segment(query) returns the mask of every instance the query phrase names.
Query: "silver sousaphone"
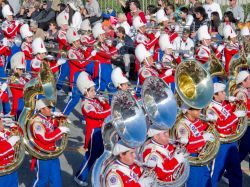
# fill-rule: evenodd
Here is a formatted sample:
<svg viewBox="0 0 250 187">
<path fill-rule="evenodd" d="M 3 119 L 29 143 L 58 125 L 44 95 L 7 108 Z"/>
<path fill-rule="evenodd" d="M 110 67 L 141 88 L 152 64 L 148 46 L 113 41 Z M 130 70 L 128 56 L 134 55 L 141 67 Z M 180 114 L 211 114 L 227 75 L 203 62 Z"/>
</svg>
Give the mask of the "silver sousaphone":
<svg viewBox="0 0 250 187">
<path fill-rule="evenodd" d="M 117 143 L 119 139 L 126 145 L 129 147 L 134 148 L 138 147 L 142 145 L 146 139 L 147 131 L 147 125 L 144 113 L 141 107 L 130 93 L 122 91 L 118 91 L 113 97 L 112 101 L 111 110 L 111 121 L 107 123 L 102 126 L 102 134 L 104 146 L 104 152 L 95 163 L 92 174 L 91 181 L 93 187 L 105 187 L 106 183 L 105 178 L 109 171 L 109 167 L 113 162 L 115 158 L 112 155 L 112 153 L 115 143 Z"/>
</svg>

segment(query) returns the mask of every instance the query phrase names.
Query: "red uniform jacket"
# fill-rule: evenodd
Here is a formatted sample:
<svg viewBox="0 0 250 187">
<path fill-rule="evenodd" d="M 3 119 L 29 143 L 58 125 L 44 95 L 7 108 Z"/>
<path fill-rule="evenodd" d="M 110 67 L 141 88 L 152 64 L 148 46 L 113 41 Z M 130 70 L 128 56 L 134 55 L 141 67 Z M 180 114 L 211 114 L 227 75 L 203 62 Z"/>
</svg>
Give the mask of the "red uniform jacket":
<svg viewBox="0 0 250 187">
<path fill-rule="evenodd" d="M 25 60 L 32 60 L 33 59 L 32 50 L 31 44 L 26 42 L 23 42 L 21 46 L 21 51 L 24 52 L 25 56 Z"/>
<path fill-rule="evenodd" d="M 210 104 L 209 105 L 207 113 L 208 113 L 215 116 L 217 119 L 216 124 L 216 128 L 219 133 L 220 134 L 225 135 L 229 135 L 234 134 L 238 124 L 238 120 L 237 116 L 233 113 L 235 109 L 236 108 L 229 103 L 230 102 L 225 101 L 221 103 L 212 100 Z"/>
<path fill-rule="evenodd" d="M 60 139 L 63 134 L 59 128 L 57 128 L 57 124 L 53 124 L 51 118 L 45 116 L 39 113 L 34 117 L 34 118 L 30 127 L 34 138 L 35 143 L 40 147 L 48 151 L 52 151 L 55 150 L 56 142 L 59 138 Z"/>
<path fill-rule="evenodd" d="M 5 63 L 6 56 L 10 56 L 11 55 L 11 51 L 10 48 L 2 45 L 1 47 L 0 45 L 0 67 L 4 67 Z"/>
<path fill-rule="evenodd" d="M 86 122 L 86 128 L 85 143 L 84 148 L 87 148 L 90 140 L 92 131 L 95 128 L 101 128 L 102 125 L 106 117 L 108 117 L 111 113 L 110 106 L 108 103 L 108 102 L 103 103 L 101 102 L 97 99 L 91 99 L 85 98 L 82 102 L 82 112 L 85 118 Z"/>
<path fill-rule="evenodd" d="M 171 144 L 163 145 L 157 143 L 153 140 L 151 139 L 149 143 L 145 147 L 143 153 L 143 159 L 146 164 L 151 166 L 156 165 L 155 170 L 156 173 L 159 180 L 169 182 L 174 180 L 175 179 L 173 175 L 180 165 L 177 160 L 173 157 L 175 151 L 175 147 Z"/>
<path fill-rule="evenodd" d="M 133 14 L 132 16 L 131 12 L 128 12 L 126 16 L 127 16 L 127 22 L 130 23 L 128 24 L 132 26 L 133 24 Z M 146 24 L 147 22 L 144 12 L 140 11 L 138 14 L 139 17 L 141 18 L 142 22 Z"/>
<path fill-rule="evenodd" d="M 0 131 L 0 165 L 1 167 L 8 164 L 12 162 L 14 158 L 14 150 L 11 144 L 7 141 L 10 135 L 11 134 L 7 131 L 3 130 L 4 131 Z"/>
<path fill-rule="evenodd" d="M 157 39 L 153 33 L 147 34 L 138 33 L 135 38 L 135 46 L 137 46 L 139 44 L 143 44 L 145 46 L 147 50 L 149 50 L 157 44 L 158 44 L 158 37 Z"/>
<path fill-rule="evenodd" d="M 39 57 L 34 57 L 36 58 L 32 59 L 31 64 L 31 70 L 34 72 L 38 72 L 36 73 L 40 72 L 41 64 L 43 60 L 38 58 Z M 50 67 L 53 73 L 57 72 L 58 70 L 58 66 L 57 66 L 55 61 L 50 61 L 52 62 L 49 62 Z M 31 76 L 35 77 L 39 75 L 38 74 L 34 74 Z"/>
<path fill-rule="evenodd" d="M 23 98 L 23 89 L 25 85 L 29 80 L 29 79 L 25 77 L 21 77 L 17 78 L 13 76 L 12 77 L 10 80 L 9 84 L 11 92 L 13 97 L 12 104 L 11 115 L 15 115 L 17 114 L 18 106 L 18 102 L 19 98 Z"/>
<path fill-rule="evenodd" d="M 115 187 L 119 186 L 128 187 L 142 187 L 139 183 L 138 181 L 141 176 L 143 171 L 138 165 L 134 164 L 130 166 L 127 165 L 123 163 L 118 160 L 116 160 L 109 171 L 108 172 L 106 179 L 105 178 L 107 187 Z"/>
<path fill-rule="evenodd" d="M 224 49 L 225 63 L 225 69 L 228 74 L 229 70 L 230 62 L 233 56 L 238 53 L 239 49 L 239 45 L 237 44 L 233 44 L 229 46 L 227 44 Z"/>
<path fill-rule="evenodd" d="M 58 32 L 57 41 L 59 45 L 59 50 L 62 50 L 64 48 L 68 49 L 69 51 L 70 47 L 68 43 L 67 44 L 66 31 L 60 30 Z"/>
<path fill-rule="evenodd" d="M 207 129 L 208 125 L 198 119 L 197 119 L 194 121 L 189 120 L 186 116 L 181 119 L 176 128 L 176 132 L 175 132 L 177 139 L 186 138 L 188 138 L 188 142 L 186 145 L 187 151 L 190 153 L 198 153 L 199 151 L 205 144 L 206 143 L 203 137 L 203 134 L 206 129 Z"/>
<path fill-rule="evenodd" d="M 4 33 L 4 36 L 9 39 L 14 39 L 17 34 L 18 33 L 19 33 L 21 25 L 22 24 L 17 25 L 16 22 L 17 21 L 12 20 L 14 21 L 10 21 L 12 22 L 6 20 L 6 22 L 5 20 L 2 24 L 2 29 Z"/>
</svg>

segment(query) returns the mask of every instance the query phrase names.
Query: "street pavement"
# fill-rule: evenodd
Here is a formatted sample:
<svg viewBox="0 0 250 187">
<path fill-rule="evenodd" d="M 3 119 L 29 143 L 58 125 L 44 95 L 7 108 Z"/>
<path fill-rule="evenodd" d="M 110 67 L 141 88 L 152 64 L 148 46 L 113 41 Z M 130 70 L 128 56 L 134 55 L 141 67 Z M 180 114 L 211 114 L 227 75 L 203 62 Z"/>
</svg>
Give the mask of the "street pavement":
<svg viewBox="0 0 250 187">
<path fill-rule="evenodd" d="M 61 169 L 61 173 L 62 177 L 63 187 L 80 187 L 75 182 L 73 177 L 77 170 L 78 170 L 83 158 L 84 152 L 83 148 L 84 138 L 84 126 L 81 121 L 81 115 L 80 104 L 79 102 L 74 111 L 70 114 L 69 118 L 72 122 L 72 125 L 70 127 L 71 132 L 70 133 L 67 147 L 63 154 L 60 157 Z M 35 171 L 31 172 L 30 169 L 30 163 L 31 157 L 27 154 L 24 161 L 23 165 L 18 169 L 19 179 L 19 187 L 31 187 L 33 182 L 35 178 Z M 243 187 L 250 187 L 250 172 L 248 167 L 249 163 L 246 161 L 242 161 L 243 179 Z M 66 96 L 59 96 L 58 99 L 57 108 L 62 111 L 65 106 L 67 101 Z M 218 187 L 227 187 L 228 185 L 221 181 Z"/>
</svg>

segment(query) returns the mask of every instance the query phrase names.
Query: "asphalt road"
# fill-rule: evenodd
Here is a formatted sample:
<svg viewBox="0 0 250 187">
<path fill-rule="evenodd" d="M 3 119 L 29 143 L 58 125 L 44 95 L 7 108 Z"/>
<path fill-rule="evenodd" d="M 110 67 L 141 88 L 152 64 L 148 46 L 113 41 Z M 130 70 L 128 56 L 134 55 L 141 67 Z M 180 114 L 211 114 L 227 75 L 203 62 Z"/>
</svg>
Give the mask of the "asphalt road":
<svg viewBox="0 0 250 187">
<path fill-rule="evenodd" d="M 68 145 L 62 156 L 60 156 L 61 170 L 63 185 L 65 187 L 80 187 L 74 182 L 73 177 L 76 171 L 78 170 L 83 158 L 84 151 L 82 149 L 84 141 L 84 126 L 81 121 L 81 116 L 80 103 L 79 103 L 69 117 L 72 122 L 72 124 L 70 127 L 71 132 L 69 138 Z M 35 171 L 31 172 L 29 168 L 30 166 L 29 162 L 31 158 L 29 155 L 26 155 L 23 165 L 19 168 L 18 172 L 19 176 L 19 187 L 31 187 L 35 177 Z M 243 179 L 244 185 L 242 186 L 246 187 L 250 186 L 250 172 L 248 168 L 248 162 L 243 160 L 242 165 L 242 169 L 244 174 Z M 62 110 L 66 104 L 66 97 L 60 95 L 58 98 L 57 108 Z M 228 185 L 221 181 L 218 187 L 227 187 Z"/>
</svg>

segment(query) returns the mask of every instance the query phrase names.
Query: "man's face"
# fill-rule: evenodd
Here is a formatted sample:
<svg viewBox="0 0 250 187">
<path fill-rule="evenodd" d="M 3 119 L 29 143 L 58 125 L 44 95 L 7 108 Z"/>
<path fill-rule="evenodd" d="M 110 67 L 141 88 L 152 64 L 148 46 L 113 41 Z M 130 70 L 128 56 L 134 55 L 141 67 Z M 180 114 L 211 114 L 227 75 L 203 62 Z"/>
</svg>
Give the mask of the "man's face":
<svg viewBox="0 0 250 187">
<path fill-rule="evenodd" d="M 135 153 L 135 149 L 132 149 L 128 151 L 124 154 L 120 154 L 121 161 L 126 164 L 129 165 L 131 165 L 135 163 L 136 154 Z"/>
<path fill-rule="evenodd" d="M 210 0 L 206 0 L 204 1 L 208 4 L 210 4 L 214 1 Z"/>
<path fill-rule="evenodd" d="M 45 107 L 41 109 L 41 114 L 43 114 L 43 115 L 48 117 L 51 116 L 51 109 L 49 107 Z"/>
<path fill-rule="evenodd" d="M 201 113 L 201 110 L 199 109 L 190 109 L 189 111 L 188 109 L 188 114 L 194 118 L 195 119 L 199 118 Z"/>
<path fill-rule="evenodd" d="M 247 79 L 242 82 L 243 87 L 248 88 L 250 88 L 250 75 L 247 76 L 249 77 L 245 78 Z"/>
<path fill-rule="evenodd" d="M 238 1 L 234 0 L 229 0 L 229 5 L 232 6 L 236 5 L 236 2 Z"/>
<path fill-rule="evenodd" d="M 164 131 L 156 135 L 156 138 L 157 142 L 158 142 L 163 145 L 167 145 L 169 142 L 169 130 L 165 130 L 167 131 Z"/>
</svg>

